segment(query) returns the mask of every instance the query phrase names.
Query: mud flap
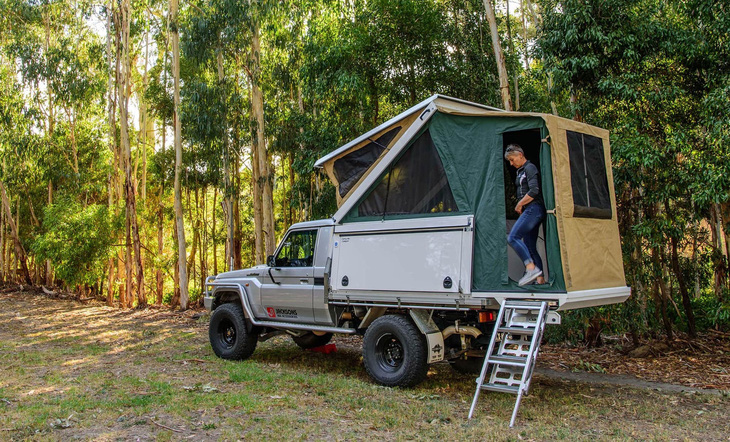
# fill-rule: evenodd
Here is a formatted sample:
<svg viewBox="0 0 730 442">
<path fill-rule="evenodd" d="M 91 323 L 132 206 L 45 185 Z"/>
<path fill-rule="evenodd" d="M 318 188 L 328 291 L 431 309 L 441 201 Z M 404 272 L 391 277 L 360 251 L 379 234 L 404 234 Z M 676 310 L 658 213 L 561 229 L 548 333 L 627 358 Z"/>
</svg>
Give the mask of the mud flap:
<svg viewBox="0 0 730 442">
<path fill-rule="evenodd" d="M 429 311 L 423 310 L 417 310 L 411 309 L 409 312 L 412 319 L 422 333 L 426 336 L 428 349 L 428 358 L 426 362 L 430 364 L 444 360 L 444 344 L 443 335 L 432 319 Z"/>
</svg>

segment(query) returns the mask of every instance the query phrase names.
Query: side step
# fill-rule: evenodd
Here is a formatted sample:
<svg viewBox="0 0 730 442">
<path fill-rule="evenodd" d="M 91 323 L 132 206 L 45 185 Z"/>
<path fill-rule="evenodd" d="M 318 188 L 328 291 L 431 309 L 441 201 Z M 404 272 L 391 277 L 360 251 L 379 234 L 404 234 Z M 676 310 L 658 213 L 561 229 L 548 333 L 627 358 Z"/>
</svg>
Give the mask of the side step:
<svg viewBox="0 0 730 442">
<path fill-rule="evenodd" d="M 517 396 L 509 427 L 513 427 L 522 397 L 528 393 L 535 362 L 544 330 L 548 311 L 548 301 L 522 301 L 506 300 L 501 306 L 480 375 L 476 380 L 477 386 L 468 417 L 472 418 L 481 391 L 484 390 L 516 394 Z M 489 381 L 485 383 L 485 378 L 489 370 L 490 363 L 493 367 Z M 500 334 L 502 338 L 496 352 L 495 348 L 497 340 Z"/>
</svg>

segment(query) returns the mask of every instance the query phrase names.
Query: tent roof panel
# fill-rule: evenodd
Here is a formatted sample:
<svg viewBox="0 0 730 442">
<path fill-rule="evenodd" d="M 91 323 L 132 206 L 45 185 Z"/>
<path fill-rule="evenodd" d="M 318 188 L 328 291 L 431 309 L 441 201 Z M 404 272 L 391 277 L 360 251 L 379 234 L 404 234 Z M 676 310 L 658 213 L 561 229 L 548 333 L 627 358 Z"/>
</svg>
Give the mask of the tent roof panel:
<svg viewBox="0 0 730 442">
<path fill-rule="evenodd" d="M 412 115 L 426 108 L 431 102 L 438 101 L 437 105 L 441 110 L 442 106 L 445 112 L 452 113 L 459 111 L 467 112 L 464 114 L 475 114 L 486 111 L 505 112 L 500 109 L 447 96 L 436 94 L 412 107 L 353 140 L 321 158 L 313 166 L 320 169 L 326 163 L 338 157 L 345 152 L 390 127 Z"/>
</svg>

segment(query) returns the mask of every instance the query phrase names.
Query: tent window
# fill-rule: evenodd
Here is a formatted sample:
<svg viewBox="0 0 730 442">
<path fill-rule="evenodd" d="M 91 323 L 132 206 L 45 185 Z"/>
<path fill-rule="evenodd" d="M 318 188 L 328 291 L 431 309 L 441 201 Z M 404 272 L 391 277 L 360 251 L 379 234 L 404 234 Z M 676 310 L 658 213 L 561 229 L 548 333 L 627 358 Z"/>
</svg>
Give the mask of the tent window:
<svg viewBox="0 0 730 442">
<path fill-rule="evenodd" d="M 379 158 L 382 153 L 400 131 L 402 127 L 398 126 L 390 130 L 375 140 L 369 143 L 363 147 L 348 154 L 336 160 L 333 165 L 333 172 L 339 184 L 339 193 L 342 198 L 348 193 L 375 161 Z"/>
<path fill-rule="evenodd" d="M 571 182 L 574 204 L 574 217 L 610 219 L 612 215 L 611 205 L 602 140 L 597 137 L 567 130 L 567 137 L 570 162 Z"/>
<path fill-rule="evenodd" d="M 359 216 L 378 216 L 454 212 L 458 211 L 445 171 L 428 129 L 411 145 L 402 157 L 395 162 L 370 194 L 360 205 L 358 209 Z"/>
</svg>

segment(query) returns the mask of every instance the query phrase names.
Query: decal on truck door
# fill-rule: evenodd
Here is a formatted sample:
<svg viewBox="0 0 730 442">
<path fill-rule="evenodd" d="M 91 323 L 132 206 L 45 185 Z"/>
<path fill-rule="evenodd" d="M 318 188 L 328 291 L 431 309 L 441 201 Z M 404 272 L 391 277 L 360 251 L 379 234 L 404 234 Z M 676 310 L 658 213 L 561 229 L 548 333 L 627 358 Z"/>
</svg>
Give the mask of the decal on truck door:
<svg viewBox="0 0 730 442">
<path fill-rule="evenodd" d="M 266 309 L 268 317 L 273 318 L 298 318 L 298 313 L 296 309 L 275 308 L 271 307 L 267 307 Z"/>
</svg>

